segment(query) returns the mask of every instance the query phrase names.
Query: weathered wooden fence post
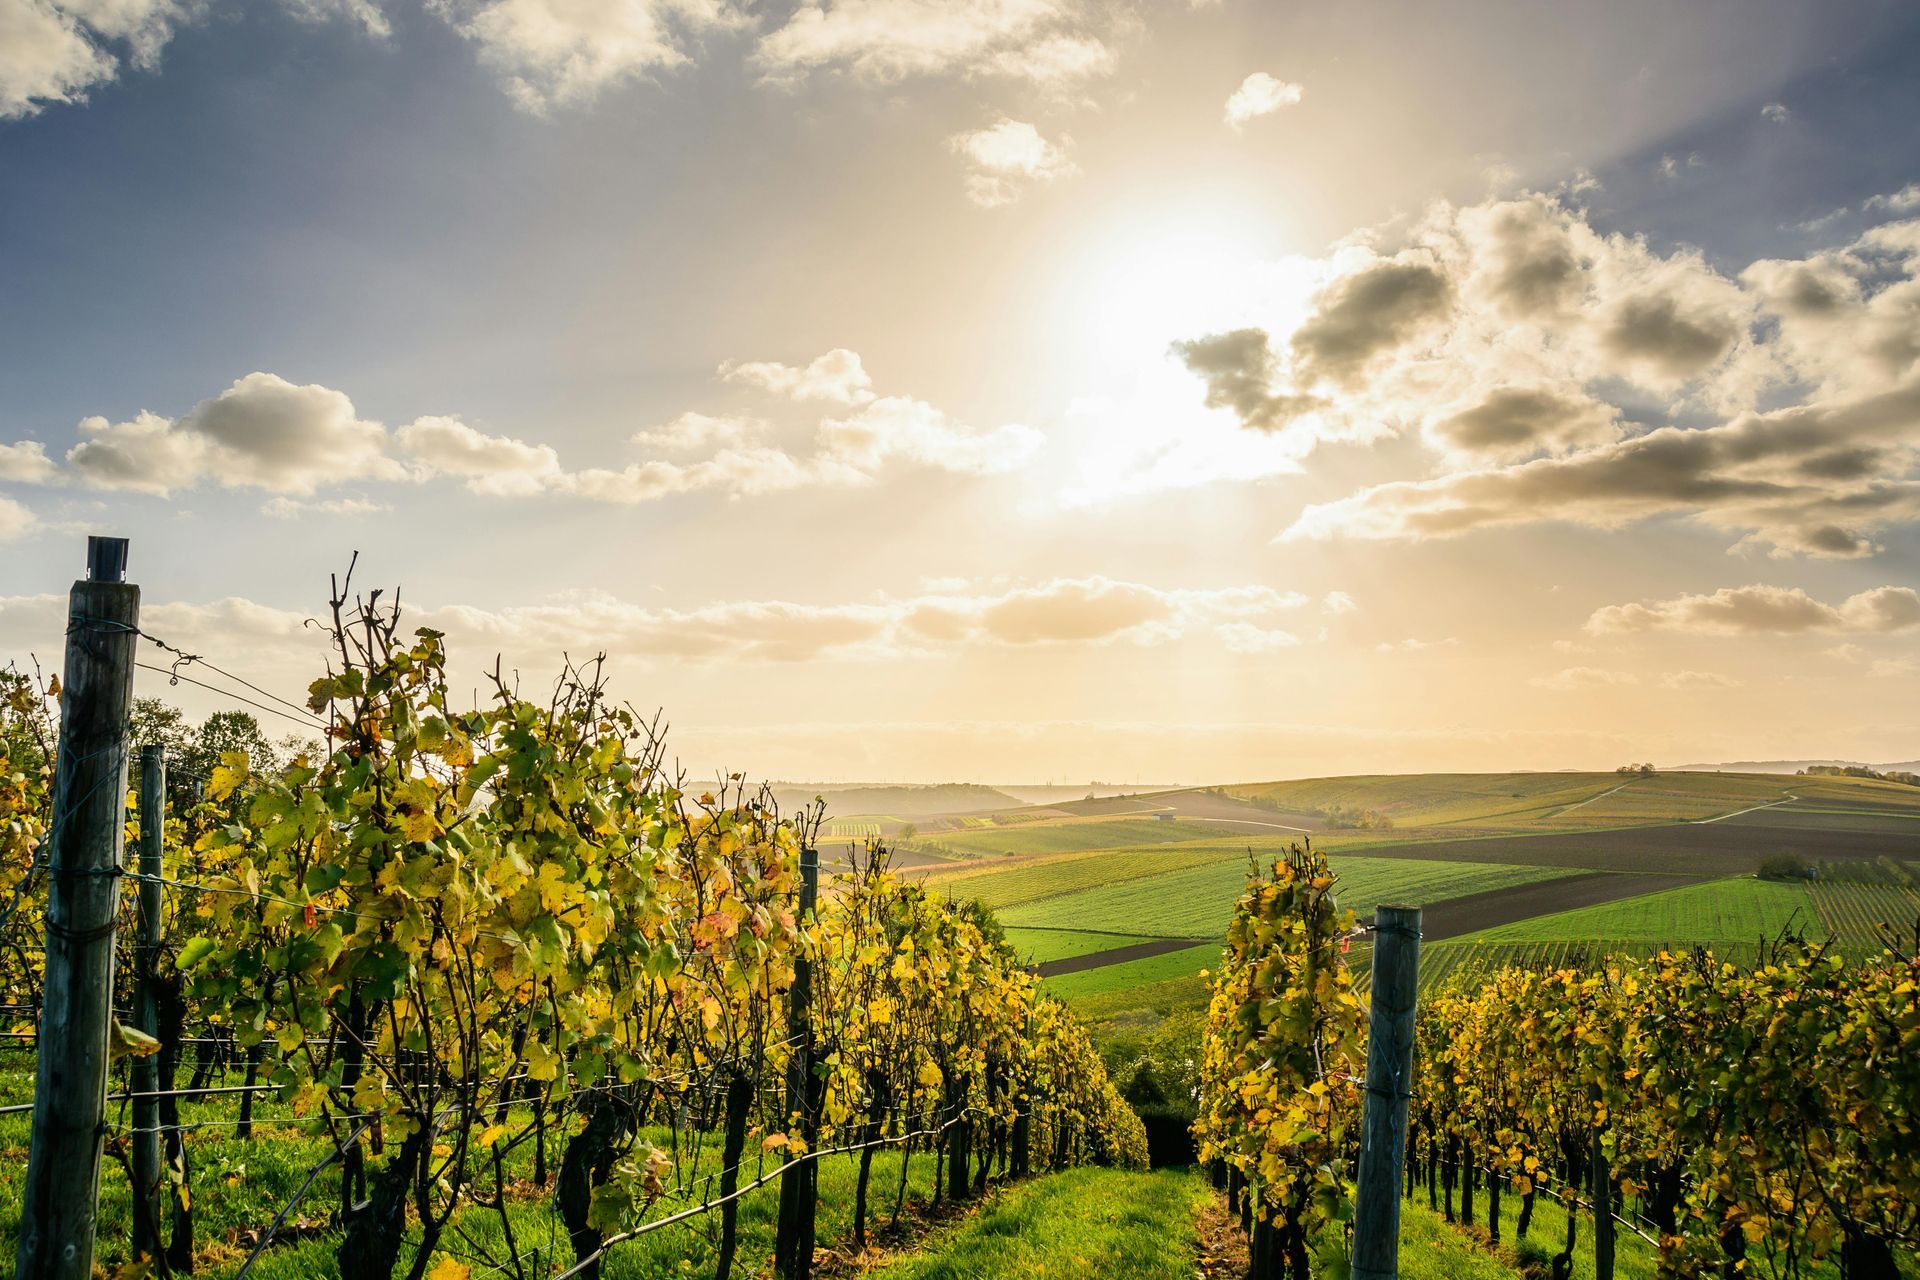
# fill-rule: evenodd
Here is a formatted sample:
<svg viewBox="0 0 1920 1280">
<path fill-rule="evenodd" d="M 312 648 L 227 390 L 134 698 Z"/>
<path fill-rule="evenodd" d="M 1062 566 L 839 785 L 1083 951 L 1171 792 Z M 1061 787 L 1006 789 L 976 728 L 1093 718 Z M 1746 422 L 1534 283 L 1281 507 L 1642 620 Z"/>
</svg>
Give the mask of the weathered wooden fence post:
<svg viewBox="0 0 1920 1280">
<path fill-rule="evenodd" d="M 792 1044 L 786 1083 L 788 1112 L 799 1116 L 807 1153 L 789 1162 L 782 1174 L 776 1244 L 776 1271 L 782 1280 L 809 1280 L 814 1249 L 817 1184 L 817 1162 L 812 1150 L 818 1131 L 818 1083 L 814 1077 L 815 1044 L 811 1019 L 812 987 L 811 963 L 803 946 L 795 964 L 795 978 L 789 994 L 789 1034 Z M 799 915 L 803 927 L 815 911 L 818 889 L 818 852 L 810 847 L 802 847 L 799 860 L 801 875 Z"/>
<path fill-rule="evenodd" d="M 162 907 L 162 855 L 166 807 L 165 748 L 150 743 L 141 747 L 139 797 L 140 837 L 138 866 L 142 876 L 137 889 L 139 946 L 135 958 L 136 987 L 134 1012 L 137 1029 L 158 1039 L 158 1006 L 154 983 L 154 966 L 158 963 Z M 162 1250 L 158 1227 L 160 1202 L 161 1168 L 159 1117 L 159 1061 L 154 1055 L 134 1059 L 131 1066 L 133 1101 L 132 1165 L 136 1211 L 134 1217 L 136 1253 L 158 1259 Z"/>
<path fill-rule="evenodd" d="M 1355 1202 L 1352 1280 L 1398 1280 L 1400 1187 L 1408 1129 L 1408 1102 L 1412 1077 L 1421 913 L 1418 907 L 1380 906 L 1375 916 L 1368 1051 L 1362 1137 Z"/>
<path fill-rule="evenodd" d="M 1615 1264 L 1615 1231 L 1612 1213 L 1613 1185 L 1609 1164 L 1602 1145 L 1602 1131 L 1596 1129 L 1591 1136 L 1591 1188 L 1595 1221 L 1595 1280 L 1613 1280 Z"/>
<path fill-rule="evenodd" d="M 45 995 L 38 1035 L 33 1120 L 19 1230 L 15 1280 L 87 1280 L 91 1277 L 109 1059 L 115 921 L 124 837 L 128 726 L 138 628 L 139 588 L 124 582 L 127 542 L 123 538 L 89 538 L 87 578 L 71 589 L 50 841 L 45 936 Z"/>
</svg>

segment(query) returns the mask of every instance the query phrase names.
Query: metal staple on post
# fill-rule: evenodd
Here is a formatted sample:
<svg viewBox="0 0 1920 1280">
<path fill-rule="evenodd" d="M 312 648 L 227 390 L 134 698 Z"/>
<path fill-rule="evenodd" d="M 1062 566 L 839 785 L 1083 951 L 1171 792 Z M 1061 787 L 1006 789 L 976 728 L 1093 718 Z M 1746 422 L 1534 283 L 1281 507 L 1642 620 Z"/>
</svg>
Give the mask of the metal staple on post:
<svg viewBox="0 0 1920 1280">
<path fill-rule="evenodd" d="M 1417 907 L 1380 906 L 1376 912 L 1363 1126 L 1355 1205 L 1351 1280 L 1398 1280 L 1400 1189 L 1408 1131 L 1408 1104 L 1413 1073 L 1414 1036 L 1422 911 Z"/>
</svg>

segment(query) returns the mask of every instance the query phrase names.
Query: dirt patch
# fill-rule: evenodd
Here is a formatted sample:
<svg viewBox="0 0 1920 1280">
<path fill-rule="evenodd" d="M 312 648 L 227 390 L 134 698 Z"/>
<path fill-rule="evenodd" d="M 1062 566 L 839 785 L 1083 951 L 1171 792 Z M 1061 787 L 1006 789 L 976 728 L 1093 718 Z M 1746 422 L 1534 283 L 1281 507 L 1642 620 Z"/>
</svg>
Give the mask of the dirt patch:
<svg viewBox="0 0 1920 1280">
<path fill-rule="evenodd" d="M 1051 977 L 1094 969 L 1124 962 L 1152 957 L 1204 944 L 1215 939 L 1177 937 L 1173 938 L 1158 938 L 1117 948 L 1045 962 L 1035 967 L 1035 972 L 1042 977 Z"/>
<path fill-rule="evenodd" d="M 1428 840 L 1375 844 L 1350 850 L 1367 856 L 1569 867 L 1626 873 L 1673 874 L 1701 878 L 1752 873 L 1761 858 L 1773 853 L 1794 852 L 1812 861 L 1913 857 L 1920 848 L 1920 836 L 1886 832 L 1761 825 L 1771 810 L 1755 813 L 1739 821 L 1669 824 L 1629 828 L 1453 840 Z"/>
<path fill-rule="evenodd" d="M 988 1205 L 1012 1183 L 997 1179 L 990 1182 L 986 1197 L 958 1203 L 944 1199 L 936 1208 L 918 1200 L 908 1200 L 898 1224 L 892 1224 L 888 1213 L 878 1213 L 878 1222 L 870 1225 L 868 1247 L 855 1251 L 849 1238 L 815 1250 L 812 1275 L 827 1280 L 862 1275 L 919 1248 L 936 1231 L 964 1220 Z"/>
<path fill-rule="evenodd" d="M 1250 1263 L 1248 1242 L 1237 1215 L 1230 1211 L 1224 1197 L 1217 1192 L 1205 1198 L 1195 1216 L 1196 1240 L 1194 1263 L 1196 1274 L 1204 1280 L 1241 1280 L 1248 1274 Z"/>
<path fill-rule="evenodd" d="M 1423 909 L 1422 936 L 1425 941 L 1438 941 L 1521 920 L 1602 904 L 1697 883 L 1697 877 L 1665 874 L 1628 874 L 1598 872 L 1533 883 L 1511 886 L 1429 904 Z"/>
</svg>

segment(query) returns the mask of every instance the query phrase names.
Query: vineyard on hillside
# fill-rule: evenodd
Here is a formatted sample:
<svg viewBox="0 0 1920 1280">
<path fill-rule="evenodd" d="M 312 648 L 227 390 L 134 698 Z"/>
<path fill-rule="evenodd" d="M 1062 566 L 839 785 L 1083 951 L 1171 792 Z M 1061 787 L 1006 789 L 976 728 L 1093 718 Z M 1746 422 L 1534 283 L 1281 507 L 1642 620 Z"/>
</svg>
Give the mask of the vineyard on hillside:
<svg viewBox="0 0 1920 1280">
<path fill-rule="evenodd" d="M 403 631 L 398 610 L 341 590 L 331 604 L 332 667 L 291 710 L 318 744 L 275 770 L 230 752 L 198 782 L 199 801 L 162 808 L 158 758 L 147 755 L 125 832 L 144 857 L 85 883 L 127 884 L 104 937 L 43 939 L 78 874 L 48 857 L 79 810 L 54 722 L 74 693 L 7 672 L 0 707 L 0 995 L 12 1012 L 5 1084 L 32 1092 L 33 1060 L 70 1049 L 36 1039 L 55 951 L 104 942 L 111 949 L 113 1014 L 99 1259 L 125 1276 L 271 1271 L 276 1250 L 299 1251 L 293 1273 L 442 1280 L 616 1275 L 664 1232 L 697 1233 L 716 1276 L 765 1273 L 763 1207 L 778 1187 L 771 1241 L 779 1274 L 804 1277 L 828 1231 L 863 1247 L 884 1210 L 897 1222 L 909 1190 L 967 1200 L 998 1178 L 1086 1162 L 1142 1164 L 1145 1136 L 1081 1027 L 1023 970 L 989 918 L 894 878 L 878 843 L 817 891 L 817 808 L 787 814 L 736 775 L 698 792 L 666 772 L 656 725 L 609 699 L 599 664 L 568 668 L 544 699 L 527 699 L 496 674 L 487 706 L 455 708 L 440 634 Z M 48 1247 L 45 1223 L 10 1171 L 0 1183 L 0 1222 L 19 1225 L 23 1254 Z M 135 627 L 76 615 L 72 645 L 151 641 Z M 124 729 L 105 770 L 116 789 L 128 769 Z M 17 1093 L 0 1101 L 12 1127 L 35 1105 Z M 822 1182 L 834 1202 L 815 1217 Z"/>
<path fill-rule="evenodd" d="M 1484 1222 L 1496 1245 L 1517 1198 L 1517 1235 L 1526 1238 L 1539 1197 L 1567 1207 L 1550 1273 L 1571 1275 L 1580 1221 L 1590 1223 L 1594 1275 L 1610 1280 L 1623 1233 L 1661 1277 L 1833 1275 L 1852 1280 L 1897 1280 L 1920 1259 L 1920 960 L 1890 930 L 1877 954 L 1782 935 L 1737 960 L 1699 949 L 1609 958 L 1603 942 L 1534 956 L 1531 967 L 1457 966 L 1419 1010 L 1403 1193 L 1421 1188 L 1448 1221 Z M 1367 1052 L 1353 958 L 1354 920 L 1333 903 L 1334 875 L 1320 852 L 1296 849 L 1247 885 L 1228 933 L 1226 955 L 1212 982 L 1197 1138 L 1232 1194 L 1251 1237 L 1254 1279 L 1307 1280 L 1311 1251 L 1345 1257 Z"/>
</svg>

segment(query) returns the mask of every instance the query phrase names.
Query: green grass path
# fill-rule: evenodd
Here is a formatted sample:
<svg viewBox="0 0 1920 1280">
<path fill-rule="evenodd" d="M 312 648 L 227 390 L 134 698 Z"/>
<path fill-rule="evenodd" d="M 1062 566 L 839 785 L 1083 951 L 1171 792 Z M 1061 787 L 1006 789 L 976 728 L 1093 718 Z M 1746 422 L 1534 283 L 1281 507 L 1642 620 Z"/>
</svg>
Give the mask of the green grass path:
<svg viewBox="0 0 1920 1280">
<path fill-rule="evenodd" d="M 1006 1188 L 972 1218 L 925 1241 L 916 1251 L 873 1273 L 877 1280 L 998 1280 L 1003 1277 L 1069 1280 L 1191 1280 L 1196 1274 L 1197 1214 L 1216 1195 L 1198 1174 L 1180 1169 L 1141 1173 L 1084 1167 Z M 1481 1251 L 1419 1204 L 1403 1206 L 1402 1280 L 1517 1280 L 1518 1273 Z"/>
<path fill-rule="evenodd" d="M 873 1274 L 885 1280 L 985 1280 L 1001 1277 L 1120 1280 L 1188 1280 L 1194 1274 L 1194 1214 L 1211 1191 L 1200 1179 L 1185 1172 L 1136 1173 L 1084 1167 L 1010 1187 L 965 1223 L 928 1241 L 921 1249 Z"/>
</svg>

